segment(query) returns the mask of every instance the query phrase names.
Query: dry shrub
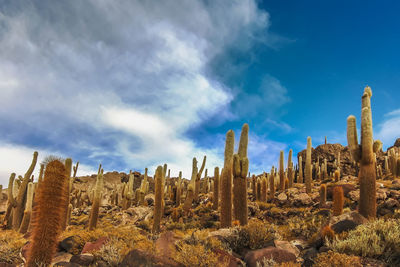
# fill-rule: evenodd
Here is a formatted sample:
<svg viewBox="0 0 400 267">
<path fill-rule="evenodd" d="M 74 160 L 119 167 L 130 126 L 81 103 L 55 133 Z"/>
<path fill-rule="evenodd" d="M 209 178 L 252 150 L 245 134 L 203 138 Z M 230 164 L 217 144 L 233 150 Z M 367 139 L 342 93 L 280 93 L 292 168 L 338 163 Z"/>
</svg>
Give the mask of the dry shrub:
<svg viewBox="0 0 400 267">
<path fill-rule="evenodd" d="M 4 231 L 0 231 L 0 262 L 2 262 L 12 264 L 19 264 L 23 262 L 19 256 L 19 254 L 21 249 L 26 242 L 26 241 L 23 237 L 23 235 L 15 231 L 11 230 L 8 230 Z"/>
<path fill-rule="evenodd" d="M 183 243 L 180 247 L 179 251 L 173 257 L 176 261 L 186 266 L 206 267 L 223 266 L 228 266 L 228 261 L 226 264 L 222 264 L 218 260 L 218 255 L 211 250 L 206 248 L 205 246 L 201 244 L 191 245 Z"/>
<path fill-rule="evenodd" d="M 328 267 L 347 266 L 358 267 L 362 267 L 361 260 L 360 258 L 355 256 L 351 256 L 331 251 L 326 252 L 318 254 L 318 255 L 315 260 L 314 267 Z"/>
<path fill-rule="evenodd" d="M 251 219 L 246 226 L 241 227 L 239 233 L 239 245 L 242 247 L 247 247 L 251 249 L 257 249 L 265 247 L 269 243 L 274 240 L 275 236 L 275 230 L 271 227 L 266 225 L 261 221 L 257 219 Z"/>
</svg>

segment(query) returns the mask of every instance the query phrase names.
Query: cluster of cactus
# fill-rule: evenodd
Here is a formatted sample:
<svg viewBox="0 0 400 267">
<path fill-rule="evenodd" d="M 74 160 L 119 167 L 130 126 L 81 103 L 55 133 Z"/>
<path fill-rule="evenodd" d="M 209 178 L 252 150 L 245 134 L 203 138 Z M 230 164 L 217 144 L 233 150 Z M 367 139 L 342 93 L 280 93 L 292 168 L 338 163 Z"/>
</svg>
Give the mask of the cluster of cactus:
<svg viewBox="0 0 400 267">
<path fill-rule="evenodd" d="M 387 158 L 385 158 L 385 170 L 391 174 L 394 176 L 392 177 L 400 177 L 400 157 L 399 153 L 398 148 L 394 147 L 390 149 L 389 148 Z"/>
</svg>

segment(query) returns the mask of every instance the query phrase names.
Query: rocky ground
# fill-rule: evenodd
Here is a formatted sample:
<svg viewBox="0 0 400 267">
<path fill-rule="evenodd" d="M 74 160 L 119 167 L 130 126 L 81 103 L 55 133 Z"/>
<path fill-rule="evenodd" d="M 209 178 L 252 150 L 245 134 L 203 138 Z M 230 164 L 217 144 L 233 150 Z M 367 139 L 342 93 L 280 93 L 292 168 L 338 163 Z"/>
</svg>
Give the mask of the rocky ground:
<svg viewBox="0 0 400 267">
<path fill-rule="evenodd" d="M 114 172 L 105 174 L 105 191 L 101 205 L 98 225 L 94 231 L 86 230 L 91 206 L 86 205 L 73 209 L 70 224 L 60 238 L 57 254 L 53 261 L 55 266 L 249 266 L 400 266 L 400 180 L 390 175 L 384 175 L 377 180 L 377 220 L 369 221 L 357 213 L 357 204 L 359 197 L 359 187 L 351 165 L 346 158 L 346 147 L 335 145 L 324 145 L 325 149 L 317 147 L 313 152 L 322 157 L 337 153 L 338 148 L 342 153 L 344 175 L 336 183 L 332 177 L 321 181 L 313 180 L 312 194 L 306 194 L 304 184 L 295 183 L 293 187 L 281 192 L 276 192 L 274 199 L 264 202 L 254 201 L 252 189 L 248 191 L 248 204 L 249 224 L 241 227 L 236 220 L 232 228 L 219 228 L 219 211 L 212 208 L 212 192 L 207 193 L 203 192 L 186 215 L 181 206 L 177 207 L 167 196 L 159 235 L 154 235 L 151 231 L 153 216 L 154 195 L 150 193 L 145 196 L 145 204 L 140 206 L 134 204 L 126 210 L 117 205 L 110 204 L 110 196 L 113 189 L 128 176 L 123 173 Z M 0 230 L 0 266 L 10 266 L 23 265 L 29 233 L 24 236 L 12 230 Z M 344 194 L 344 209 L 340 216 L 332 216 L 332 191 L 335 186 L 342 186 Z M 76 178 L 74 188 L 89 192 L 95 181 L 95 176 Z M 320 205 L 320 184 L 327 184 L 327 201 L 325 205 Z M 0 221 L 4 215 L 7 201 L 7 196 L 4 189 L 0 204 Z M 154 183 L 150 182 L 150 192 L 153 192 Z M 136 189 L 140 184 L 140 178 L 135 184 Z M 135 173 L 136 177 L 141 178 L 140 173 Z"/>
</svg>

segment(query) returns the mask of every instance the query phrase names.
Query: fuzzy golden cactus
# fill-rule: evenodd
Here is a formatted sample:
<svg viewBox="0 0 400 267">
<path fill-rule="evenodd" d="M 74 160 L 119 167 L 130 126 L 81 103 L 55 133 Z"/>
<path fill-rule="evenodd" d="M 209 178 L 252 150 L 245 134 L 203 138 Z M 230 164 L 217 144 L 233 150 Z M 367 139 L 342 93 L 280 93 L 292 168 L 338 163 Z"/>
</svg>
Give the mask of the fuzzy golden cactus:
<svg viewBox="0 0 400 267">
<path fill-rule="evenodd" d="M 307 140 L 306 160 L 305 171 L 305 177 L 306 193 L 311 193 L 312 172 L 311 155 L 311 145 L 312 147 L 311 141 L 311 137 L 308 137 Z"/>
<path fill-rule="evenodd" d="M 249 127 L 247 123 L 245 123 L 242 128 L 241 137 L 240 137 L 238 153 L 234 155 L 233 160 L 233 193 L 234 215 L 235 219 L 239 221 L 241 225 L 246 225 L 248 220 L 247 203 L 247 175 L 249 167 L 249 162 L 247 156 L 248 135 Z"/>
<path fill-rule="evenodd" d="M 343 188 L 340 186 L 335 186 L 333 189 L 333 216 L 337 216 L 342 214 L 344 202 L 344 197 Z"/>
<path fill-rule="evenodd" d="M 182 171 L 180 171 L 178 177 L 177 185 L 176 190 L 176 196 L 175 203 L 177 207 L 181 204 L 181 200 L 182 186 Z"/>
<path fill-rule="evenodd" d="M 362 98 L 361 127 L 361 145 L 358 144 L 356 122 L 356 118 L 353 116 L 349 116 L 347 120 L 347 138 L 352 157 L 355 161 L 359 162 L 360 166 L 359 174 L 360 194 L 359 205 L 358 210 L 360 214 L 367 218 L 376 218 L 376 175 L 373 146 L 374 141 L 373 140 L 372 116 L 370 99 L 372 95 L 371 87 L 366 86 Z"/>
<path fill-rule="evenodd" d="M 264 173 L 261 178 L 261 184 L 260 195 L 259 200 L 263 202 L 265 202 L 267 200 L 267 196 L 268 182 L 266 177 Z"/>
<path fill-rule="evenodd" d="M 99 210 L 102 194 L 103 188 L 104 186 L 103 169 L 100 169 L 98 173 L 95 187 L 94 191 L 92 207 L 90 212 L 89 225 L 89 229 L 90 231 L 95 229 L 97 225 L 98 216 L 99 214 Z"/>
<path fill-rule="evenodd" d="M 158 233 L 160 230 L 160 224 L 162 216 L 163 204 L 162 205 L 163 199 L 163 195 L 164 191 L 163 184 L 163 178 L 164 174 L 162 166 L 158 166 L 155 175 L 155 193 L 154 214 L 153 227 L 152 229 L 153 233 Z"/>
<path fill-rule="evenodd" d="M 220 214 L 221 227 L 223 228 L 232 226 L 232 167 L 233 163 L 234 141 L 234 132 L 231 130 L 229 130 L 226 135 L 225 149 L 224 156 L 224 168 L 221 177 L 221 216 Z"/>
<path fill-rule="evenodd" d="M 70 201 L 70 196 L 71 188 L 70 184 L 71 180 L 72 162 L 72 160 L 71 158 L 67 158 L 64 163 L 66 170 L 66 175 L 67 177 L 65 186 L 66 188 L 65 193 L 65 197 L 67 200 L 64 207 L 64 218 L 62 224 L 62 229 L 65 230 L 67 223 L 68 212 L 68 208 Z"/>
<path fill-rule="evenodd" d="M 285 173 L 284 168 L 285 170 L 284 163 L 284 151 L 280 151 L 279 169 L 279 176 L 280 180 L 279 181 L 280 191 L 284 191 L 285 183 Z"/>
<path fill-rule="evenodd" d="M 186 198 L 184 203 L 183 208 L 185 214 L 188 214 L 189 211 L 192 206 L 192 204 L 194 197 L 194 187 L 192 182 L 190 183 L 189 184 L 187 190 Z"/>
<path fill-rule="evenodd" d="M 214 172 L 214 183 L 213 200 L 213 208 L 214 210 L 218 210 L 219 198 L 219 193 L 220 189 L 219 186 L 220 182 L 219 167 L 215 167 Z"/>
<path fill-rule="evenodd" d="M 27 255 L 27 261 L 26 266 L 28 267 L 49 266 L 57 248 L 58 236 L 62 230 L 61 227 L 64 209 L 64 205 L 66 201 L 64 192 L 65 190 L 66 172 L 64 164 L 57 160 L 53 160 L 47 164 L 44 175 L 44 179 L 41 186 L 38 190 L 35 200 L 34 214 L 32 224 L 31 242 L 28 248 Z"/>
<path fill-rule="evenodd" d="M 327 194 L 327 189 L 326 184 L 321 184 L 320 189 L 320 207 L 324 206 L 326 204 Z"/>
<path fill-rule="evenodd" d="M 206 161 L 206 155 L 205 157 L 204 155 L 202 164 L 201 166 L 197 173 L 196 177 L 195 178 L 195 183 L 194 200 L 196 201 L 198 200 L 198 196 L 200 192 L 200 181 L 202 173 L 205 167 Z"/>
</svg>

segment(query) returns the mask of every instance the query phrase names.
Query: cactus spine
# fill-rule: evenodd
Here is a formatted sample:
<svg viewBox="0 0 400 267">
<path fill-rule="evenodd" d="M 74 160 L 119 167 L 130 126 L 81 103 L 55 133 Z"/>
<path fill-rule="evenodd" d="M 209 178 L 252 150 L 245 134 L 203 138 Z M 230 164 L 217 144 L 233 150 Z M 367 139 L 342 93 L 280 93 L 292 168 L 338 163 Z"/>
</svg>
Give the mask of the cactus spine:
<svg viewBox="0 0 400 267">
<path fill-rule="evenodd" d="M 247 156 L 248 137 L 249 127 L 247 123 L 245 123 L 242 128 L 239 144 L 238 153 L 234 155 L 233 160 L 233 180 L 234 186 L 233 188 L 234 192 L 233 196 L 234 212 L 235 219 L 240 221 L 240 225 L 247 225 L 248 220 L 247 203 L 247 175 L 249 167 L 249 162 Z"/>
<path fill-rule="evenodd" d="M 89 221 L 89 229 L 90 231 L 96 228 L 98 219 L 100 202 L 101 202 L 102 192 L 104 186 L 103 169 L 100 169 L 98 173 L 95 187 L 94 192 L 92 207 L 91 209 Z"/>
<path fill-rule="evenodd" d="M 57 160 L 53 160 L 47 164 L 44 175 L 44 179 L 41 186 L 38 191 L 37 197 L 35 197 L 35 207 L 33 213 L 31 244 L 28 248 L 27 255 L 27 262 L 26 266 L 30 267 L 43 266 L 49 266 L 56 251 L 58 234 L 62 231 L 61 227 L 64 209 L 64 203 L 66 202 L 64 190 L 65 190 L 66 172 L 64 164 Z"/>
<path fill-rule="evenodd" d="M 218 210 L 219 197 L 219 193 L 220 189 L 219 186 L 220 182 L 219 167 L 215 167 L 214 172 L 214 183 L 213 200 L 213 208 L 214 210 Z"/>
<path fill-rule="evenodd" d="M 163 168 L 162 166 L 158 166 L 155 175 L 155 196 L 154 213 L 153 230 L 152 228 L 153 233 L 158 233 L 160 230 L 160 225 L 162 214 L 163 206 L 162 201 L 163 203 L 163 194 L 164 190 L 163 183 L 163 178 L 165 171 L 164 173 Z"/>
<path fill-rule="evenodd" d="M 280 187 L 280 191 L 284 191 L 285 187 L 285 180 L 284 163 L 284 151 L 280 151 L 280 155 L 279 168 L 279 175 L 280 179 L 279 182 Z"/>
<path fill-rule="evenodd" d="M 311 137 L 307 137 L 307 145 L 306 156 L 305 175 L 306 193 L 311 193 L 311 186 L 312 174 L 311 155 L 311 145 L 312 147 L 311 141 Z"/>
<path fill-rule="evenodd" d="M 225 149 L 224 156 L 224 168 L 221 177 L 221 214 L 220 218 L 221 222 L 221 227 L 223 228 L 232 226 L 232 167 L 233 163 L 234 141 L 234 132 L 231 130 L 229 130 L 226 135 Z"/>
<path fill-rule="evenodd" d="M 361 127 L 361 145 L 358 144 L 356 124 L 356 120 L 354 116 L 349 116 L 347 120 L 347 138 L 352 157 L 355 161 L 359 162 L 360 166 L 359 174 L 360 194 L 359 205 L 358 209 L 360 214 L 367 218 L 376 218 L 376 177 L 373 147 L 372 114 L 370 100 L 372 93 L 371 88 L 366 86 L 362 98 Z"/>
</svg>

